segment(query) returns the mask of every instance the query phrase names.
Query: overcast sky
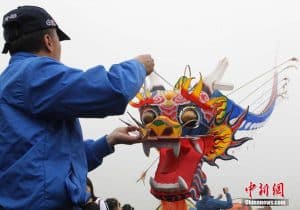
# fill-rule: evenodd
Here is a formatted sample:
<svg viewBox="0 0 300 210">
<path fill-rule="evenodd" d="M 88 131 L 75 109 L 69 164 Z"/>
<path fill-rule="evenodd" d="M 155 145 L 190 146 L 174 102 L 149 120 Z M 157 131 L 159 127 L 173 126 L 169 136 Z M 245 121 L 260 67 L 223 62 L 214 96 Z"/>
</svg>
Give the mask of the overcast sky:
<svg viewBox="0 0 300 210">
<path fill-rule="evenodd" d="M 59 25 L 73 40 L 62 42 L 62 61 L 67 65 L 85 70 L 99 64 L 109 68 L 111 64 L 132 58 L 139 54 L 151 53 L 155 61 L 155 69 L 173 84 L 181 74 L 186 64 L 190 64 L 194 75 L 197 76 L 199 71 L 206 76 L 223 56 L 229 57 L 230 64 L 224 79 L 237 87 L 281 62 L 293 56 L 300 57 L 300 1 L 282 0 L 256 0 L 246 1 L 236 0 L 216 1 L 188 0 L 184 1 L 168 0 L 155 0 L 149 1 L 139 0 L 99 1 L 93 0 L 29 1 L 1 0 L 0 16 L 20 5 L 35 5 L 43 7 L 52 15 Z M 204 170 L 208 177 L 208 183 L 215 194 L 219 193 L 223 186 L 228 186 L 233 197 L 247 197 L 244 188 L 251 182 L 269 184 L 284 182 L 285 197 L 289 199 L 290 206 L 282 209 L 300 209 L 300 183 L 299 150 L 300 146 L 299 121 L 300 98 L 298 91 L 300 87 L 299 71 L 290 71 L 289 98 L 275 107 L 275 110 L 267 125 L 255 134 L 255 139 L 235 151 L 235 155 L 240 161 L 218 161 L 220 169 L 204 165 Z M 151 210 L 156 208 L 159 202 L 149 192 L 149 176 L 154 174 L 155 166 L 150 170 L 147 176 L 146 186 L 135 181 L 145 168 L 158 156 L 154 149 L 148 159 L 143 155 L 141 144 L 132 146 L 117 146 L 115 153 L 106 158 L 101 166 L 89 175 L 93 180 L 97 197 L 116 197 L 123 203 L 130 203 L 137 209 Z M 95 139 L 111 131 L 118 126 L 123 126 L 116 116 L 103 119 L 81 119 L 84 137 Z M 4 69 L 10 56 L 3 54 L 0 58 L 0 69 Z M 131 113 L 138 117 L 137 111 L 130 108 Z M 237 95 L 235 99 L 243 98 L 243 95 Z M 5 44 L 1 38 L 0 45 Z M 123 115 L 123 119 L 129 118 Z"/>
</svg>

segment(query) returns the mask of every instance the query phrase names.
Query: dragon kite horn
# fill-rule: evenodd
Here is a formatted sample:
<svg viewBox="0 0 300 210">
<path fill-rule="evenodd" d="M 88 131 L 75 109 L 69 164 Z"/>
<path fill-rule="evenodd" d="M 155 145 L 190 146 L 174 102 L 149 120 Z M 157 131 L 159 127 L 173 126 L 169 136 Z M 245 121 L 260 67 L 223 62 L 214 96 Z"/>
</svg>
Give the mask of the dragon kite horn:
<svg viewBox="0 0 300 210">
<path fill-rule="evenodd" d="M 228 91 L 233 89 L 235 87 L 232 85 L 234 84 L 221 82 L 222 79 L 227 68 L 229 64 L 227 57 L 226 57 L 219 61 L 219 62 L 217 66 L 213 72 L 204 79 L 204 81 L 208 88 L 211 93 L 215 90 L 223 90 Z"/>
<path fill-rule="evenodd" d="M 203 81 L 201 73 L 200 75 L 200 79 L 196 85 L 194 85 L 190 90 L 191 82 L 192 80 L 196 78 L 193 77 L 183 78 L 181 82 L 181 94 L 182 96 L 196 104 L 198 106 L 206 110 L 211 110 L 214 108 L 205 102 L 203 102 L 200 100 L 200 96 L 203 86 Z"/>
</svg>

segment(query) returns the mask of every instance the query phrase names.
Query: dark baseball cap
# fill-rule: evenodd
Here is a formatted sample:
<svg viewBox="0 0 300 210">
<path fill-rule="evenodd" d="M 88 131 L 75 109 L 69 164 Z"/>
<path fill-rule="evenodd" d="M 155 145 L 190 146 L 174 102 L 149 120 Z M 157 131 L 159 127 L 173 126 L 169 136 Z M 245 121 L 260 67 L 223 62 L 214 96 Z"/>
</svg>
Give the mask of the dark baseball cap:
<svg viewBox="0 0 300 210">
<path fill-rule="evenodd" d="M 9 43 L 16 40 L 24 35 L 29 34 L 33 32 L 50 28 L 56 28 L 57 33 L 60 41 L 66 40 L 70 40 L 70 37 L 61 30 L 58 26 L 55 21 L 50 15 L 47 11 L 42 8 L 35 6 L 21 6 L 9 12 L 3 17 L 3 24 L 2 22 L 4 38 L 6 43 L 5 44 L 2 53 L 7 53 L 9 49 Z"/>
</svg>

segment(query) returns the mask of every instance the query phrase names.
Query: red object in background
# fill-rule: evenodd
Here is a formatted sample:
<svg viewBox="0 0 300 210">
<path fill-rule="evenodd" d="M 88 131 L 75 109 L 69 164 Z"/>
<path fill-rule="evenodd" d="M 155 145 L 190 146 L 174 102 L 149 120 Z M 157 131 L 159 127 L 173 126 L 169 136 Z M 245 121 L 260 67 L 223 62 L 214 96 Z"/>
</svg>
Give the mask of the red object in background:
<svg viewBox="0 0 300 210">
<path fill-rule="evenodd" d="M 252 209 L 248 206 L 242 205 L 244 204 L 237 203 L 233 203 L 233 207 L 228 210 L 250 210 Z"/>
</svg>

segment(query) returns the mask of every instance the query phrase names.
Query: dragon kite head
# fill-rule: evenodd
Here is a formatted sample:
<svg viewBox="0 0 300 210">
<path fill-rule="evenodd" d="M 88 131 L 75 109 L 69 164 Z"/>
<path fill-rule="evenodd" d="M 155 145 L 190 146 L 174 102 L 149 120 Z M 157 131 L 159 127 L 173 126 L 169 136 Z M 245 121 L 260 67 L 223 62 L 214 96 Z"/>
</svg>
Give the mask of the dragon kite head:
<svg viewBox="0 0 300 210">
<path fill-rule="evenodd" d="M 154 177 L 150 178 L 151 193 L 157 198 L 164 201 L 176 201 L 191 197 L 195 200 L 199 199 L 203 186 L 206 182 L 206 176 L 202 169 L 202 164 L 205 162 L 213 166 L 217 166 L 216 161 L 218 159 L 226 160 L 237 159 L 228 153 L 228 149 L 239 146 L 252 138 L 247 137 L 236 139 L 234 134 L 240 129 L 253 129 L 259 127 L 271 113 L 273 109 L 276 97 L 272 97 L 264 111 L 258 115 L 248 112 L 248 109 L 243 109 L 225 96 L 219 91 L 209 87 L 208 80 L 203 80 L 200 74 L 200 79 L 193 85 L 191 85 L 193 77 L 182 76 L 175 85 L 172 90 L 166 90 L 162 85 L 157 85 L 149 89 L 144 88 L 136 97 L 136 100 L 129 103 L 134 107 L 139 109 L 140 118 L 140 122 L 133 118 L 139 125 L 144 133 L 147 137 L 143 143 L 143 149 L 146 156 L 149 156 L 150 148 L 155 148 L 159 153 L 159 162 Z M 272 96 L 276 95 L 276 79 L 274 76 L 274 90 Z"/>
</svg>

